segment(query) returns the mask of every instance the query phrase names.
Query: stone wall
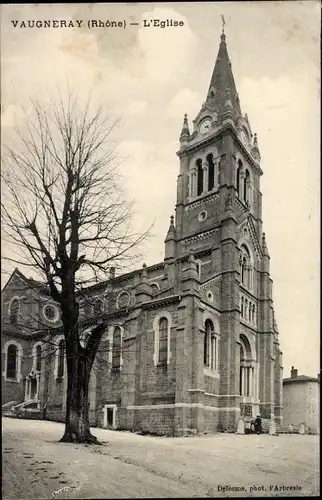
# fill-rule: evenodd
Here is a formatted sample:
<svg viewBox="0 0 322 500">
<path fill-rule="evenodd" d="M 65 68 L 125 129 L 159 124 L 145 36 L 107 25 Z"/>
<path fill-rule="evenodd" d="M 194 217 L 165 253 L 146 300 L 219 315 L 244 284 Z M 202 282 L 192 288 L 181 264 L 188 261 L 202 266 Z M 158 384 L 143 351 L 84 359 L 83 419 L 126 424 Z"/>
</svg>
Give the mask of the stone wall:
<svg viewBox="0 0 322 500">
<path fill-rule="evenodd" d="M 319 400 L 320 392 L 320 385 L 316 382 L 308 382 L 303 381 L 299 382 L 289 383 L 283 385 L 283 409 L 282 413 L 283 417 L 283 428 L 287 428 L 290 424 L 296 428 L 302 423 L 313 432 L 319 432 L 319 420 L 320 404 Z"/>
</svg>

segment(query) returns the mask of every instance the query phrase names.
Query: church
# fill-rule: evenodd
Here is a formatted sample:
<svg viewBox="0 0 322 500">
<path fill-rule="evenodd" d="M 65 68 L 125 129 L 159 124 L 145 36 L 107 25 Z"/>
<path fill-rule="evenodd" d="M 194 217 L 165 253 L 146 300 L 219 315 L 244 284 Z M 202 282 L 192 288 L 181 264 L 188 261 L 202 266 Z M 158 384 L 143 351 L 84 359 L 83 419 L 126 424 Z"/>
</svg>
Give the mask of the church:
<svg viewBox="0 0 322 500">
<path fill-rule="evenodd" d="M 176 207 L 165 236 L 164 261 L 123 275 L 117 275 L 112 267 L 108 280 L 86 288 L 78 300 L 82 327 L 80 342 L 85 342 L 97 321 L 106 317 L 110 319 L 92 370 L 89 401 L 90 419 L 93 426 L 175 436 L 221 432 L 235 432 L 239 418 L 248 421 L 258 415 L 281 426 L 282 412 L 282 355 L 279 344 L 279 334 L 274 314 L 269 254 L 262 222 L 262 195 L 260 191 L 261 159 L 256 134 L 252 133 L 247 115 L 242 113 L 227 49 L 226 36 L 222 33 L 217 57 L 204 103 L 195 119 L 190 124 L 185 114 L 179 139 Z M 63 422 L 66 404 L 67 372 L 59 308 L 51 298 L 47 285 L 27 277 L 16 268 L 2 292 L 2 402 L 35 401 L 41 413 L 46 408 L 46 418 Z"/>
</svg>

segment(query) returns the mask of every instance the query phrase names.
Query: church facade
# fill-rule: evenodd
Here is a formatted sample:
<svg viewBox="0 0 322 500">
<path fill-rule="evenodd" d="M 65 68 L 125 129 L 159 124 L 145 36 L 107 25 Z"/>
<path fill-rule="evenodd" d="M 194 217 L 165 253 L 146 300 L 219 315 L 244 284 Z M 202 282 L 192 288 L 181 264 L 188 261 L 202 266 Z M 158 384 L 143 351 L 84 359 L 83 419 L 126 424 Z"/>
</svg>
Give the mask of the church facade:
<svg viewBox="0 0 322 500">
<path fill-rule="evenodd" d="M 270 272 L 270 258 L 262 225 L 262 204 L 260 188 L 261 166 L 256 134 L 252 134 L 247 115 L 242 114 L 227 49 L 225 35 L 222 33 L 218 54 L 206 99 L 191 127 L 185 114 L 180 139 L 176 208 L 166 235 L 164 261 L 118 277 L 112 268 L 109 280 L 87 288 L 79 299 L 82 333 L 81 342 L 86 342 L 92 328 L 99 319 L 109 318 L 109 326 L 104 334 L 92 373 L 90 387 L 90 416 L 92 425 L 170 435 L 200 434 L 221 431 L 234 432 L 239 419 L 251 419 L 260 414 L 263 419 L 273 419 L 279 426 L 282 416 L 282 356 L 274 313 Z M 2 367 L 3 403 L 11 401 L 35 400 L 50 419 L 64 420 L 67 375 L 59 308 L 52 300 L 45 285 L 26 277 L 16 269 L 2 292 Z"/>
</svg>

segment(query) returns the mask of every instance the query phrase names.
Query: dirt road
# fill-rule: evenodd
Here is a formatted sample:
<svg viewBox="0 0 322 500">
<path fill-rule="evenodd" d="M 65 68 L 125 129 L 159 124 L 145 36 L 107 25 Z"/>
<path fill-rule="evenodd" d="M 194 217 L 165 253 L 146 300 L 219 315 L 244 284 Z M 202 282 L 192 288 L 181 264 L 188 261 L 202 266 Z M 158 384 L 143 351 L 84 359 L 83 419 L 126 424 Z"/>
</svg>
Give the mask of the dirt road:
<svg viewBox="0 0 322 500">
<path fill-rule="evenodd" d="M 57 442 L 63 433 L 63 425 L 51 422 L 20 420 L 3 418 L 3 495 L 5 499 L 76 498 L 150 498 L 242 496 L 306 496 L 319 494 L 319 440 L 317 436 L 249 436 L 223 435 L 182 438 L 169 438 L 140 436 L 132 433 L 93 429 L 93 433 L 103 442 L 103 446 L 83 446 Z"/>
</svg>

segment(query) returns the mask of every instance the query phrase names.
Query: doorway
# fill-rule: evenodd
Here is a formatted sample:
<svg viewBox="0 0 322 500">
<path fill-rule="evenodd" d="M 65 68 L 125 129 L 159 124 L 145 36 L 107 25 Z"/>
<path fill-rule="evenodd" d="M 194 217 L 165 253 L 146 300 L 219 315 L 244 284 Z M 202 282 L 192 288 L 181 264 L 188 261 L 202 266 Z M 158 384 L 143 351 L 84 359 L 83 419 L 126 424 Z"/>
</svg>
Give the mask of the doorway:
<svg viewBox="0 0 322 500">
<path fill-rule="evenodd" d="M 103 427 L 106 428 L 112 429 L 116 429 L 116 417 L 117 405 L 115 404 L 108 404 L 103 406 Z"/>
</svg>

